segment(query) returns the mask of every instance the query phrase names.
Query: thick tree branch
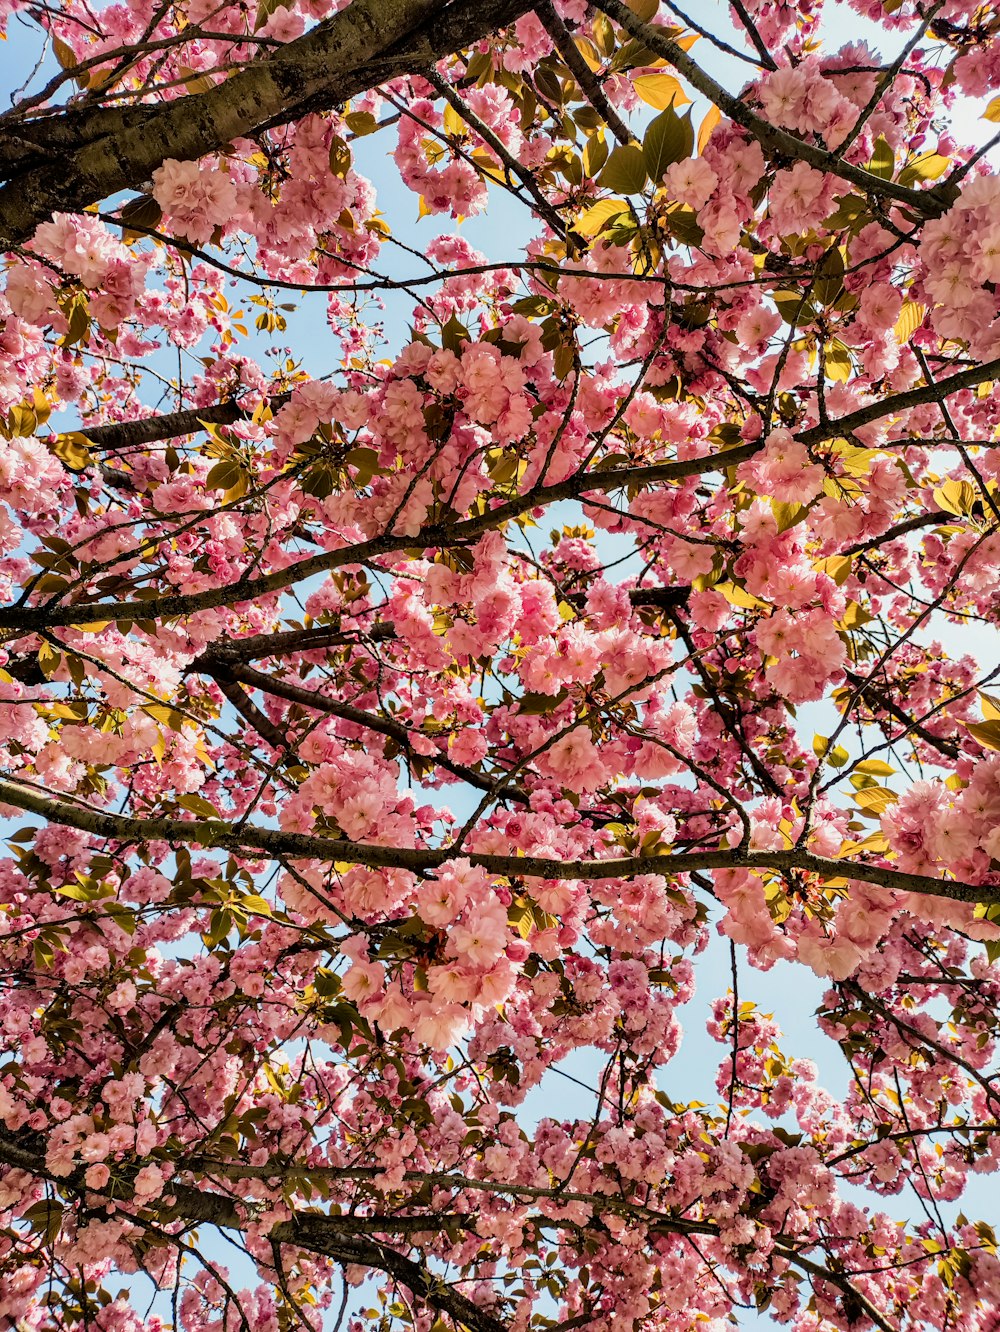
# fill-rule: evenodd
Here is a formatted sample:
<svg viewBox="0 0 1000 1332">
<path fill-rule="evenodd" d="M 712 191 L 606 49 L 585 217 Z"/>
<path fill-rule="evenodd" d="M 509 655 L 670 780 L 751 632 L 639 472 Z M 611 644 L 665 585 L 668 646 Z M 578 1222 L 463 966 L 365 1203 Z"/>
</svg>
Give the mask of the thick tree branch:
<svg viewBox="0 0 1000 1332">
<path fill-rule="evenodd" d="M 81 426 L 80 431 L 93 446 L 107 452 L 119 452 L 142 447 L 151 443 L 200 432 L 206 424 L 230 424 L 247 419 L 252 415 L 255 406 L 233 399 L 201 408 L 187 409 L 165 414 L 89 427 Z M 276 411 L 289 400 L 291 394 L 283 393 L 268 401 L 271 410 Z"/>
<path fill-rule="evenodd" d="M 222 693 L 240 715 L 278 755 L 288 754 L 287 740 L 281 731 L 257 706 L 242 688 L 230 672 L 221 667 L 213 677 Z"/>
<path fill-rule="evenodd" d="M 453 523 L 440 522 L 426 526 L 417 534 L 386 534 L 355 545 L 313 556 L 271 573 L 199 592 L 132 602 L 81 602 L 69 605 L 20 606 L 0 608 L 0 629 L 17 629 L 26 632 L 102 619 L 129 620 L 184 616 L 215 607 L 257 601 L 314 576 L 350 564 L 363 564 L 395 552 L 420 546 L 425 549 L 453 547 L 473 542 L 486 532 L 515 519 L 537 507 L 595 492 L 604 492 L 635 483 L 668 482 L 733 466 L 752 457 L 760 446 L 756 442 L 706 457 L 613 471 L 581 471 L 559 483 L 537 487 L 478 516 Z"/>
<path fill-rule="evenodd" d="M 420 873 L 435 871 L 454 854 L 448 846 L 431 849 L 382 846 L 246 825 L 236 829 L 220 821 L 128 817 L 92 809 L 7 780 L 0 780 L 0 801 L 53 822 L 128 844 L 156 841 L 220 849 L 239 854 L 252 849 L 274 856 L 364 865 L 371 868 L 401 868 Z M 569 861 L 530 855 L 510 856 L 462 850 L 471 862 L 498 876 L 513 878 L 579 879 L 589 881 L 633 877 L 650 874 L 673 877 L 705 869 L 795 871 L 815 874 L 824 879 L 855 879 L 892 890 L 946 898 L 970 904 L 1000 903 L 1000 884 L 975 884 L 907 873 L 884 866 L 819 856 L 800 848 L 783 851 L 708 850 L 649 857 L 617 857 L 604 860 Z"/>
<path fill-rule="evenodd" d="M 271 1228 L 268 1237 L 273 1243 L 303 1249 L 332 1258 L 343 1266 L 359 1265 L 381 1272 L 408 1287 L 417 1298 L 471 1332 L 506 1332 L 506 1323 L 475 1304 L 446 1281 L 391 1246 L 380 1234 L 421 1234 L 454 1227 L 467 1230 L 475 1226 L 472 1218 L 450 1214 L 426 1215 L 331 1216 L 303 1211 Z M 157 1203 L 158 1219 L 182 1220 L 189 1225 L 206 1224 L 225 1230 L 245 1231 L 255 1213 L 253 1203 L 239 1204 L 234 1197 L 173 1182 L 169 1189 L 166 1219 Z M 0 1127 L 0 1162 L 49 1180 L 58 1187 L 83 1192 L 82 1170 L 69 1177 L 54 1176 L 45 1169 L 45 1141 L 42 1135 L 23 1130 L 17 1133 Z M 141 1210 L 131 1218 L 142 1228 Z"/>
<path fill-rule="evenodd" d="M 675 42 L 659 27 L 644 22 L 621 0 L 596 0 L 596 6 L 675 69 L 695 88 L 758 141 L 768 157 L 800 160 L 821 171 L 835 175 L 859 187 L 868 195 L 894 200 L 922 216 L 936 217 L 946 210 L 952 201 L 944 190 L 917 191 L 880 178 L 843 160 L 836 152 L 808 143 L 792 134 L 774 126 L 752 111 L 744 101 L 730 93 L 706 72 Z"/>
<path fill-rule="evenodd" d="M 46 160 L 19 175 L 0 191 L 0 250 L 30 239 L 37 225 L 56 211 L 76 211 L 123 190 L 140 188 L 165 159 L 193 160 L 224 149 L 231 141 L 315 111 L 330 109 L 388 78 L 415 71 L 503 28 L 531 7 L 529 0 L 456 0 L 443 6 L 440 0 L 354 0 L 344 9 L 272 55 L 248 65 L 206 92 L 185 96 L 152 109 L 137 108 L 47 119 L 38 140 Z M 68 139 L 73 146 L 59 155 L 59 172 L 51 169 L 51 147 Z"/>
<path fill-rule="evenodd" d="M 581 91 L 600 116 L 618 142 L 625 147 L 635 139 L 628 127 L 611 104 L 600 83 L 582 55 L 566 25 L 557 13 L 549 0 L 542 0 L 536 7 L 536 12 L 558 52 L 574 77 Z"/>
<path fill-rule="evenodd" d="M 944 401 L 951 394 L 971 388 L 1000 377 L 1000 358 L 976 364 L 944 379 L 874 401 L 845 416 L 796 433 L 796 438 L 809 448 L 831 439 L 846 437 L 863 426 L 915 407 Z M 906 447 L 908 441 L 902 439 L 889 442 L 900 447 Z"/>
</svg>

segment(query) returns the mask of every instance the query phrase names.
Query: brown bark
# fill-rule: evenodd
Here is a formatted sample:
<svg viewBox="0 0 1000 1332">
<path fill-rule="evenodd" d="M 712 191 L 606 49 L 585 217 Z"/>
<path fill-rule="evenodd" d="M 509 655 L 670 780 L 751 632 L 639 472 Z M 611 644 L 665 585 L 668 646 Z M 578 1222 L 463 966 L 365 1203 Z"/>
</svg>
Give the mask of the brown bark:
<svg viewBox="0 0 1000 1332">
<path fill-rule="evenodd" d="M 751 110 L 745 101 L 729 92 L 698 65 L 685 50 L 660 27 L 643 22 L 623 0 L 594 0 L 597 7 L 671 66 L 721 111 L 755 138 L 768 158 L 789 161 L 800 160 L 819 170 L 833 174 L 858 187 L 867 195 L 875 196 L 904 205 L 920 216 L 937 217 L 948 208 L 956 191 L 945 183 L 931 189 L 918 191 L 881 178 L 862 168 L 847 162 L 836 152 L 806 141 L 787 131 L 774 126 Z"/>
<path fill-rule="evenodd" d="M 272 55 L 254 62 L 206 92 L 184 96 L 155 108 L 98 109 L 89 113 L 69 112 L 37 122 L 16 123 L 14 133 L 0 134 L 0 152 L 6 151 L 1 173 L 11 182 L 0 190 L 0 250 L 29 240 L 37 225 L 57 211 L 77 211 L 122 190 L 140 188 L 165 159 L 193 160 L 226 147 L 231 141 L 290 121 L 312 111 L 329 110 L 389 78 L 416 71 L 508 25 L 531 7 L 530 0 L 460 0 L 445 6 L 438 0 L 353 0 L 348 7 Z M 52 170 L 52 157 L 58 153 L 59 171 Z"/>
<path fill-rule="evenodd" d="M 124 817 L 68 801 L 10 781 L 0 780 L 0 801 L 53 822 L 128 844 L 156 841 L 224 850 L 238 855 L 254 849 L 267 855 L 431 873 L 452 857 L 452 849 L 401 848 L 276 830 L 248 824 L 235 829 L 222 821 Z M 888 867 L 820 856 L 799 848 L 782 851 L 736 850 L 689 851 L 659 856 L 631 856 L 594 860 L 566 861 L 547 857 L 464 853 L 472 863 L 499 877 L 596 880 L 630 878 L 651 873 L 671 877 L 706 869 L 740 869 L 805 872 L 827 879 L 853 879 L 893 890 L 941 897 L 972 904 L 1000 903 L 1000 891 L 996 887 L 917 875 Z"/>
</svg>

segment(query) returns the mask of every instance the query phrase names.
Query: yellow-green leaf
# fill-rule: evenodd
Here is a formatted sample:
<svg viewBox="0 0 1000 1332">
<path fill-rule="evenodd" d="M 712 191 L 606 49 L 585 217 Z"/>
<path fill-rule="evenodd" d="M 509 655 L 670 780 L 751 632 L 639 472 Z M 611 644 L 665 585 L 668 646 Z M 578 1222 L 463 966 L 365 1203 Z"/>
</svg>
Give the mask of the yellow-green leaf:
<svg viewBox="0 0 1000 1332">
<path fill-rule="evenodd" d="M 335 176 L 342 178 L 346 176 L 352 165 L 352 155 L 351 150 L 345 141 L 340 136 L 334 135 L 331 140 L 329 152 L 329 161 L 331 173 Z"/>
<path fill-rule="evenodd" d="M 721 582 L 715 585 L 715 590 L 721 594 L 733 605 L 742 609 L 768 609 L 768 604 L 747 591 L 742 587 L 731 582 Z"/>
<path fill-rule="evenodd" d="M 34 434 L 38 424 L 37 414 L 32 407 L 24 403 L 11 408 L 7 417 L 7 425 L 10 433 L 17 437 L 27 437 Z"/>
<path fill-rule="evenodd" d="M 222 490 L 227 492 L 239 486 L 241 482 L 245 483 L 245 472 L 239 463 L 233 460 L 225 460 L 214 465 L 210 470 L 206 478 L 206 488 Z"/>
<path fill-rule="evenodd" d="M 467 134 L 467 127 L 460 114 L 451 103 L 446 103 L 443 114 L 443 125 L 445 133 L 450 136 L 460 138 Z"/>
<path fill-rule="evenodd" d="M 991 750 L 1000 750 L 1000 720 L 992 720 L 981 723 L 972 723 L 967 726 L 967 730 L 980 745 Z"/>
<path fill-rule="evenodd" d="M 636 144 L 617 146 L 611 153 L 601 173 L 598 183 L 604 188 L 627 194 L 638 193 L 646 184 L 646 169 L 643 149 Z"/>
<path fill-rule="evenodd" d="M 371 112 L 365 111 L 349 112 L 344 116 L 345 124 L 355 137 L 362 137 L 372 133 L 379 127 L 375 116 Z"/>
<path fill-rule="evenodd" d="M 582 155 L 583 168 L 586 174 L 591 177 L 596 177 L 608 159 L 609 151 L 606 137 L 602 130 L 589 136 Z"/>
<path fill-rule="evenodd" d="M 885 853 L 888 849 L 888 842 L 884 834 L 876 832 L 862 840 L 843 843 L 838 853 L 838 858 L 866 851 L 877 853 Z"/>
<path fill-rule="evenodd" d="M 838 586 L 842 585 L 850 575 L 852 568 L 852 556 L 835 556 L 816 561 L 814 567 L 819 571 L 826 573 Z"/>
<path fill-rule="evenodd" d="M 873 155 L 868 167 L 870 173 L 882 179 L 891 180 L 894 173 L 894 155 L 891 147 L 881 135 L 876 141 L 874 146 Z"/>
<path fill-rule="evenodd" d="M 772 500 L 771 507 L 777 523 L 779 533 L 789 530 L 800 522 L 808 513 L 807 507 L 801 503 L 783 502 Z"/>
<path fill-rule="evenodd" d="M 182 732 L 185 719 L 181 713 L 165 704 L 147 704 L 141 709 L 156 721 L 166 725 L 171 729 L 177 732 Z"/>
<path fill-rule="evenodd" d="M 824 366 L 826 377 L 835 382 L 846 382 L 850 377 L 852 370 L 852 359 L 848 348 L 838 339 L 834 339 L 825 347 Z"/>
<path fill-rule="evenodd" d="M 926 315 L 927 309 L 926 305 L 907 300 L 903 304 L 900 314 L 893 331 L 897 343 L 901 346 L 908 342 L 915 332 L 921 325 Z"/>
<path fill-rule="evenodd" d="M 966 516 L 970 513 L 977 498 L 975 489 L 970 482 L 953 480 L 946 481 L 941 487 L 934 490 L 933 497 L 938 506 L 945 511 L 960 516 Z"/>
<path fill-rule="evenodd" d="M 892 776 L 897 770 L 883 761 L 875 759 L 867 759 L 860 762 L 855 765 L 855 771 L 868 775 L 875 776 Z"/>
<path fill-rule="evenodd" d="M 691 156 L 694 146 L 694 131 L 689 112 L 683 117 L 679 116 L 672 106 L 668 107 L 649 124 L 644 136 L 642 150 L 646 170 L 654 183 L 660 183 L 666 168 Z"/>
<path fill-rule="evenodd" d="M 874 617 L 854 601 L 849 601 L 843 617 L 839 623 L 846 629 L 850 630 L 858 628 L 871 621 Z"/>
<path fill-rule="evenodd" d="M 867 813 L 880 815 L 893 804 L 898 801 L 898 795 L 887 788 L 875 786 L 854 793 L 853 800 Z"/>
<path fill-rule="evenodd" d="M 899 183 L 906 187 L 911 187 L 918 181 L 930 181 L 938 179 L 950 166 L 950 159 L 938 153 L 928 153 L 906 166 L 899 175 Z"/>
<path fill-rule="evenodd" d="M 633 87 L 636 93 L 643 102 L 657 110 L 663 110 L 672 105 L 681 105 L 690 101 L 678 80 L 671 75 L 663 72 L 636 76 L 633 80 Z"/>
<path fill-rule="evenodd" d="M 599 201 L 586 210 L 576 222 L 575 228 L 581 235 L 590 236 L 598 234 L 610 220 L 629 208 L 625 200 L 618 198 L 612 198 Z"/>
<path fill-rule="evenodd" d="M 61 434 L 45 441 L 51 451 L 72 470 L 81 471 L 90 464 L 89 441 L 83 432 L 72 432 L 65 434 Z"/>
<path fill-rule="evenodd" d="M 40 669 L 47 679 L 51 679 L 60 665 L 62 658 L 62 654 L 56 650 L 47 642 L 43 641 L 39 648 L 37 658 Z"/>
<path fill-rule="evenodd" d="M 835 768 L 842 768 L 849 760 L 850 756 L 848 751 L 842 746 L 835 746 L 831 751 L 829 738 L 816 734 L 813 741 L 813 750 L 817 757 L 824 760 Z"/>
<path fill-rule="evenodd" d="M 239 899 L 238 906 L 250 914 L 271 917 L 273 913 L 270 904 L 261 896 L 254 894 L 250 894 Z"/>
</svg>

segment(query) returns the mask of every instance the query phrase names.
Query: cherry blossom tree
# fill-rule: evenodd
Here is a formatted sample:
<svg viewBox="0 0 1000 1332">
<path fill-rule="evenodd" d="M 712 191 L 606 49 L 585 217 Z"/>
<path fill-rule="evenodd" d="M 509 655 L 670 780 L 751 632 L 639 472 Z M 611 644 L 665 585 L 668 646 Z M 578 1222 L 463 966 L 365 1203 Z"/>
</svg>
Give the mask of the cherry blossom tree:
<svg viewBox="0 0 1000 1332">
<path fill-rule="evenodd" d="M 991 0 L 736 0 L 692 13 L 651 0 L 476 0 L 1 0 L 10 106 L 0 113 L 0 744 L 0 1007 L 0 1325 L 24 1332 L 362 1332 L 717 1332 L 755 1314 L 804 1332 L 997 1332 L 1000 1262 L 991 1225 L 959 1210 L 970 1177 L 1000 1168 L 1000 671 L 988 663 L 1000 618 L 1000 182 L 989 155 L 1000 139 L 1000 11 Z M 814 1045 L 795 1051 L 753 1000 L 754 975 L 778 965 L 821 995 Z M 681 1032 L 706 1011 L 719 1058 L 713 1103 L 695 1100 Z M 517 220 L 483 252 L 469 239 L 486 210 Z"/>
</svg>

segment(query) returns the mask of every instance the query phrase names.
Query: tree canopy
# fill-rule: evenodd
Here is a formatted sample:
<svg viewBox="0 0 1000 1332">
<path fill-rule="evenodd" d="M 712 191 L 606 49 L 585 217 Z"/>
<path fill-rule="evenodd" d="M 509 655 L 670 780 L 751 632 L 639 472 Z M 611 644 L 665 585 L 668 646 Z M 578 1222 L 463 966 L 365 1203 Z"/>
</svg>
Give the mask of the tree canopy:
<svg viewBox="0 0 1000 1332">
<path fill-rule="evenodd" d="M 1000 9 L 968 0 L 737 0 L 693 11 L 651 0 L 0 0 L 9 102 L 0 117 L 0 671 L 0 1324 L 26 1332 L 715 1332 L 761 1318 L 807 1332 L 997 1332 L 1000 1255 L 969 1181 L 1000 1168 L 1000 638 L 1000 177 Z M 790 1005 L 820 1003 L 808 1048 L 793 1048 L 754 997 L 755 975 L 785 970 Z M 682 1033 L 706 1019 L 718 1054 L 712 1103 L 698 1099 Z"/>
</svg>

